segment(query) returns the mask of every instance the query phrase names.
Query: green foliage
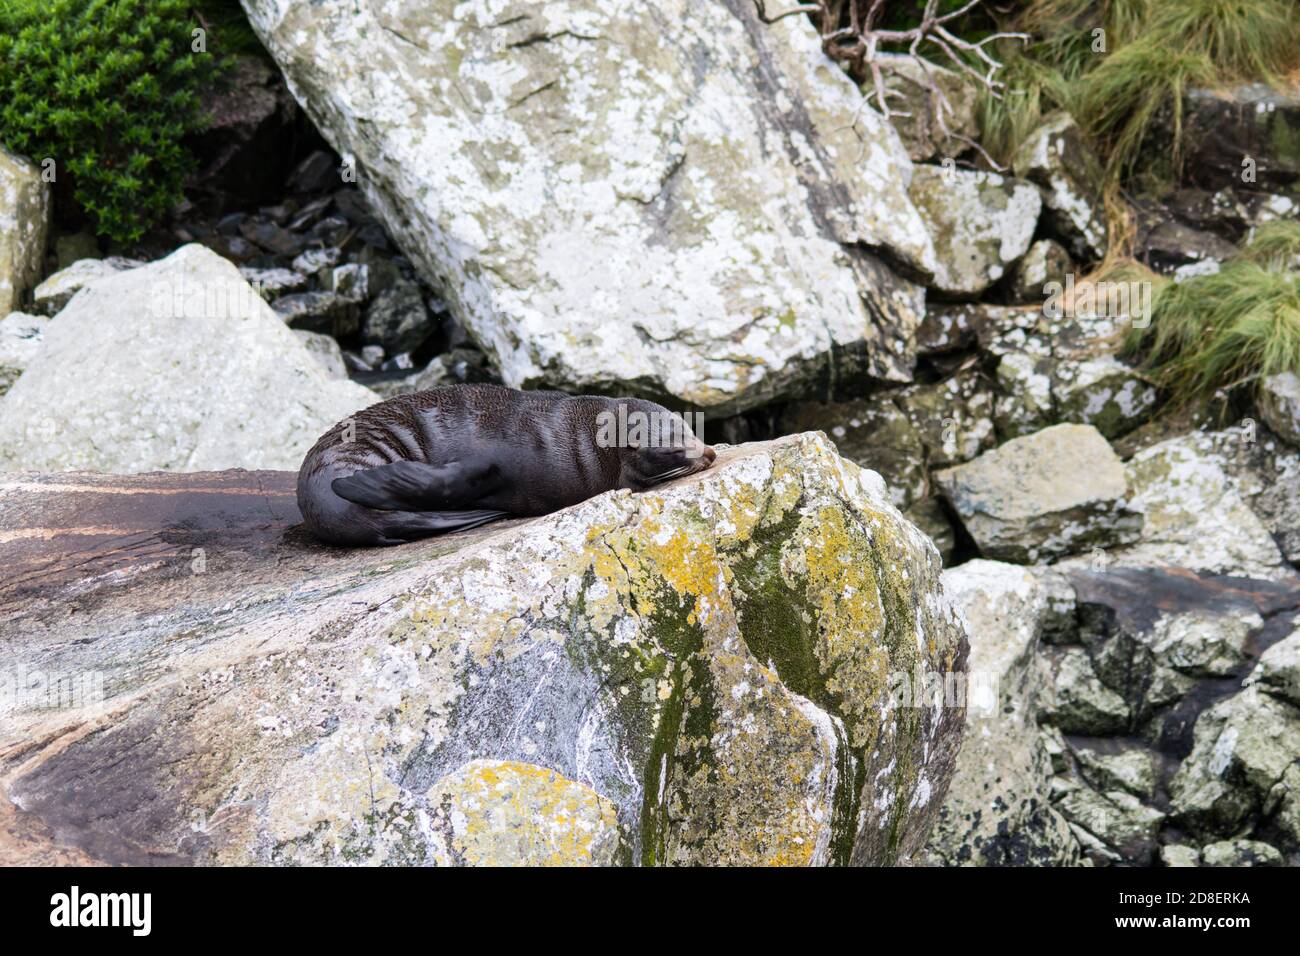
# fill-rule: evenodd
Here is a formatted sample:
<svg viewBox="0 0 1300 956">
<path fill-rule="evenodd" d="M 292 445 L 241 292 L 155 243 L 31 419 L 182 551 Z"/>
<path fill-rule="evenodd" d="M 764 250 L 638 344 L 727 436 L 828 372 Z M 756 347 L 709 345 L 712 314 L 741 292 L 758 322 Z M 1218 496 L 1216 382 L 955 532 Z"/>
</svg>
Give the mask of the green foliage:
<svg viewBox="0 0 1300 956">
<path fill-rule="evenodd" d="M 1009 165 L 1017 148 L 1040 123 L 1045 115 L 1056 108 L 1070 109 L 1074 98 L 1074 90 L 1066 75 L 1043 58 L 1020 52 L 1020 44 L 1008 42 L 998 51 L 1004 67 L 997 77 L 1006 86 L 997 97 L 986 89 L 982 89 L 976 103 L 977 118 L 981 131 L 981 142 L 988 153 L 1000 164 Z"/>
<path fill-rule="evenodd" d="M 1036 41 L 1025 54 L 1034 66 L 1008 63 L 1006 78 L 1012 88 L 1022 84 L 1028 91 L 1020 115 L 1005 107 L 986 105 L 983 112 L 998 148 L 993 155 L 1013 153 L 1013 140 L 1022 139 L 1033 110 L 1027 108 L 1047 95 L 1050 104 L 1068 109 L 1094 140 L 1105 161 L 1110 186 L 1129 180 L 1141 165 L 1178 171 L 1184 92 L 1192 85 L 1212 86 L 1251 81 L 1272 81 L 1300 65 L 1300 5 L 1291 0 L 1030 0 L 1014 26 L 1031 33 Z M 1138 159 L 1157 118 L 1166 118 L 1174 132 L 1172 155 L 1159 157 L 1160 162 L 1139 164 Z M 1106 53 L 1094 52 L 1095 33 L 1104 29 Z"/>
<path fill-rule="evenodd" d="M 124 242 L 135 241 L 182 197 L 182 184 L 191 164 L 181 138 L 201 127 L 200 92 L 211 80 L 217 65 L 212 54 L 191 52 L 192 31 L 198 25 L 187 0 L 0 0 L 0 143 L 37 161 L 53 157 L 59 177 L 71 177 L 74 198 L 92 220 L 98 234 Z"/>
<path fill-rule="evenodd" d="M 1300 272 L 1294 267 L 1300 251 L 1300 223 L 1277 223 L 1261 229 L 1252 241 L 1218 273 L 1163 285 L 1156 294 L 1150 327 L 1132 331 L 1126 344 L 1129 353 L 1141 356 L 1154 381 L 1169 391 L 1176 404 L 1184 404 L 1222 388 L 1256 384 L 1264 378 L 1285 371 L 1300 372 Z"/>
<path fill-rule="evenodd" d="M 1175 145 L 1174 168 L 1178 167 L 1181 138 L 1183 95 L 1189 87 L 1213 82 L 1215 75 L 1214 63 L 1204 54 L 1164 43 L 1152 33 L 1116 51 L 1089 74 L 1083 88 L 1076 117 L 1104 147 L 1109 178 L 1120 179 L 1132 172 L 1155 119 L 1164 110 L 1170 111 Z"/>
</svg>

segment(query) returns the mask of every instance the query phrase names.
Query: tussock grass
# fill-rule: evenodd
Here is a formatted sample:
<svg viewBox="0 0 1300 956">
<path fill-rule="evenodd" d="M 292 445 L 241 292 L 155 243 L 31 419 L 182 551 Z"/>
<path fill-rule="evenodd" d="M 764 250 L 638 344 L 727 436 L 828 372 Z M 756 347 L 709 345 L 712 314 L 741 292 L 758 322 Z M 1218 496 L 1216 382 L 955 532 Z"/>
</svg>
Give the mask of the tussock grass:
<svg viewBox="0 0 1300 956">
<path fill-rule="evenodd" d="M 1151 34 L 1116 51 L 1087 76 L 1079 101 L 1079 110 L 1076 117 L 1102 146 L 1109 180 L 1118 181 L 1133 171 L 1154 122 L 1164 109 L 1170 112 L 1174 138 L 1173 166 L 1176 171 L 1180 165 L 1183 96 L 1188 88 L 1214 82 L 1216 75 L 1215 64 L 1204 53 L 1182 49 L 1163 43 L 1158 36 Z"/>
<path fill-rule="evenodd" d="M 1246 247 L 1217 274 L 1197 277 L 1180 283 L 1165 283 L 1156 293 L 1151 324 L 1145 329 L 1133 329 L 1125 343 L 1128 354 L 1139 357 L 1152 380 L 1168 391 L 1175 405 L 1184 406 L 1221 388 L 1256 387 L 1263 378 L 1285 371 L 1300 371 L 1300 272 L 1294 268 L 1295 256 L 1300 253 L 1300 223 L 1276 223 L 1262 229 Z"/>
<path fill-rule="evenodd" d="M 1141 166 L 1160 166 L 1172 174 L 1180 173 L 1183 95 L 1191 86 L 1218 86 L 1251 81 L 1277 82 L 1300 69 L 1300 4 L 1292 0 L 1031 0 L 1016 25 L 1032 33 L 1038 40 L 1018 61 L 1009 60 L 1003 77 L 1011 88 L 1003 104 L 986 96 L 980 110 L 986 136 L 997 146 L 989 151 L 1001 162 L 1032 129 L 1032 120 L 1054 106 L 1069 110 L 1089 134 L 1104 159 L 1108 183 L 1113 189 L 1132 178 Z M 1139 162 L 1154 122 L 1166 116 L 1174 132 L 1173 154 L 1157 164 Z M 1093 30 L 1105 29 L 1106 54 L 1092 52 Z"/>
</svg>

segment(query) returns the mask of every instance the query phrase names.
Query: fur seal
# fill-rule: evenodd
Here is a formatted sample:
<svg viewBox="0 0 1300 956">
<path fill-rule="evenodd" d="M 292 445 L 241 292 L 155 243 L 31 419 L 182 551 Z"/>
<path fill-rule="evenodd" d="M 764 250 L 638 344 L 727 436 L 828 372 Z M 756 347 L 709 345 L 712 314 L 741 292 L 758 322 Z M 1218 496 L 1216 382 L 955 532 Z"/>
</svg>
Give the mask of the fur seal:
<svg viewBox="0 0 1300 956">
<path fill-rule="evenodd" d="M 469 529 L 501 518 L 543 515 L 619 487 L 639 491 L 710 467 L 716 453 L 696 438 L 681 417 L 654 403 L 641 399 L 574 396 L 552 391 L 524 391 L 493 385 L 458 385 L 397 396 L 364 409 L 327 431 L 307 454 L 298 474 L 297 500 L 307 528 L 322 541 L 345 546 L 393 545 L 433 535 Z M 639 426 L 618 431 L 617 422 Z"/>
</svg>

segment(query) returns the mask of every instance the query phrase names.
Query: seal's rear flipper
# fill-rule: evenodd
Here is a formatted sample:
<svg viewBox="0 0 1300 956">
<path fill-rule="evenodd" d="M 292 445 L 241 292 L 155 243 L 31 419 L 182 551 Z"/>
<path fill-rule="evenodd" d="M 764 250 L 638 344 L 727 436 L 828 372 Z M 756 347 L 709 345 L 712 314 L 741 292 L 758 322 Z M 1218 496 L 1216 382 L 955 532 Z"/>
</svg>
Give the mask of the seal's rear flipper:
<svg viewBox="0 0 1300 956">
<path fill-rule="evenodd" d="M 506 512 L 491 510 L 470 510 L 466 511 L 408 511 L 387 513 L 377 524 L 377 529 L 387 538 L 392 540 L 380 543 L 392 543 L 396 541 L 409 541 L 434 535 L 468 530 L 509 516 Z"/>
<path fill-rule="evenodd" d="M 408 460 L 401 460 L 332 480 L 331 488 L 339 497 L 370 508 L 389 511 L 421 511 L 437 509 L 450 509 L 472 504 L 482 492 L 473 481 L 467 480 L 466 470 L 458 461 L 439 467 Z"/>
</svg>

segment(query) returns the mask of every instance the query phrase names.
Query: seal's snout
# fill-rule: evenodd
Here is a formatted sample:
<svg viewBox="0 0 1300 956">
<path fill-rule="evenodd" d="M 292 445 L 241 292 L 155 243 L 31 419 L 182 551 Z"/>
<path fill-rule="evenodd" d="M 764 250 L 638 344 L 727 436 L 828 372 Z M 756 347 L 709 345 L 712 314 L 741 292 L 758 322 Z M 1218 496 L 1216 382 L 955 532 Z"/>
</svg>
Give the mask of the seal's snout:
<svg viewBox="0 0 1300 956">
<path fill-rule="evenodd" d="M 687 457 L 695 461 L 697 471 L 706 469 L 711 466 L 716 459 L 716 452 L 712 447 L 705 444 L 697 438 L 692 437 L 687 450 Z"/>
</svg>

